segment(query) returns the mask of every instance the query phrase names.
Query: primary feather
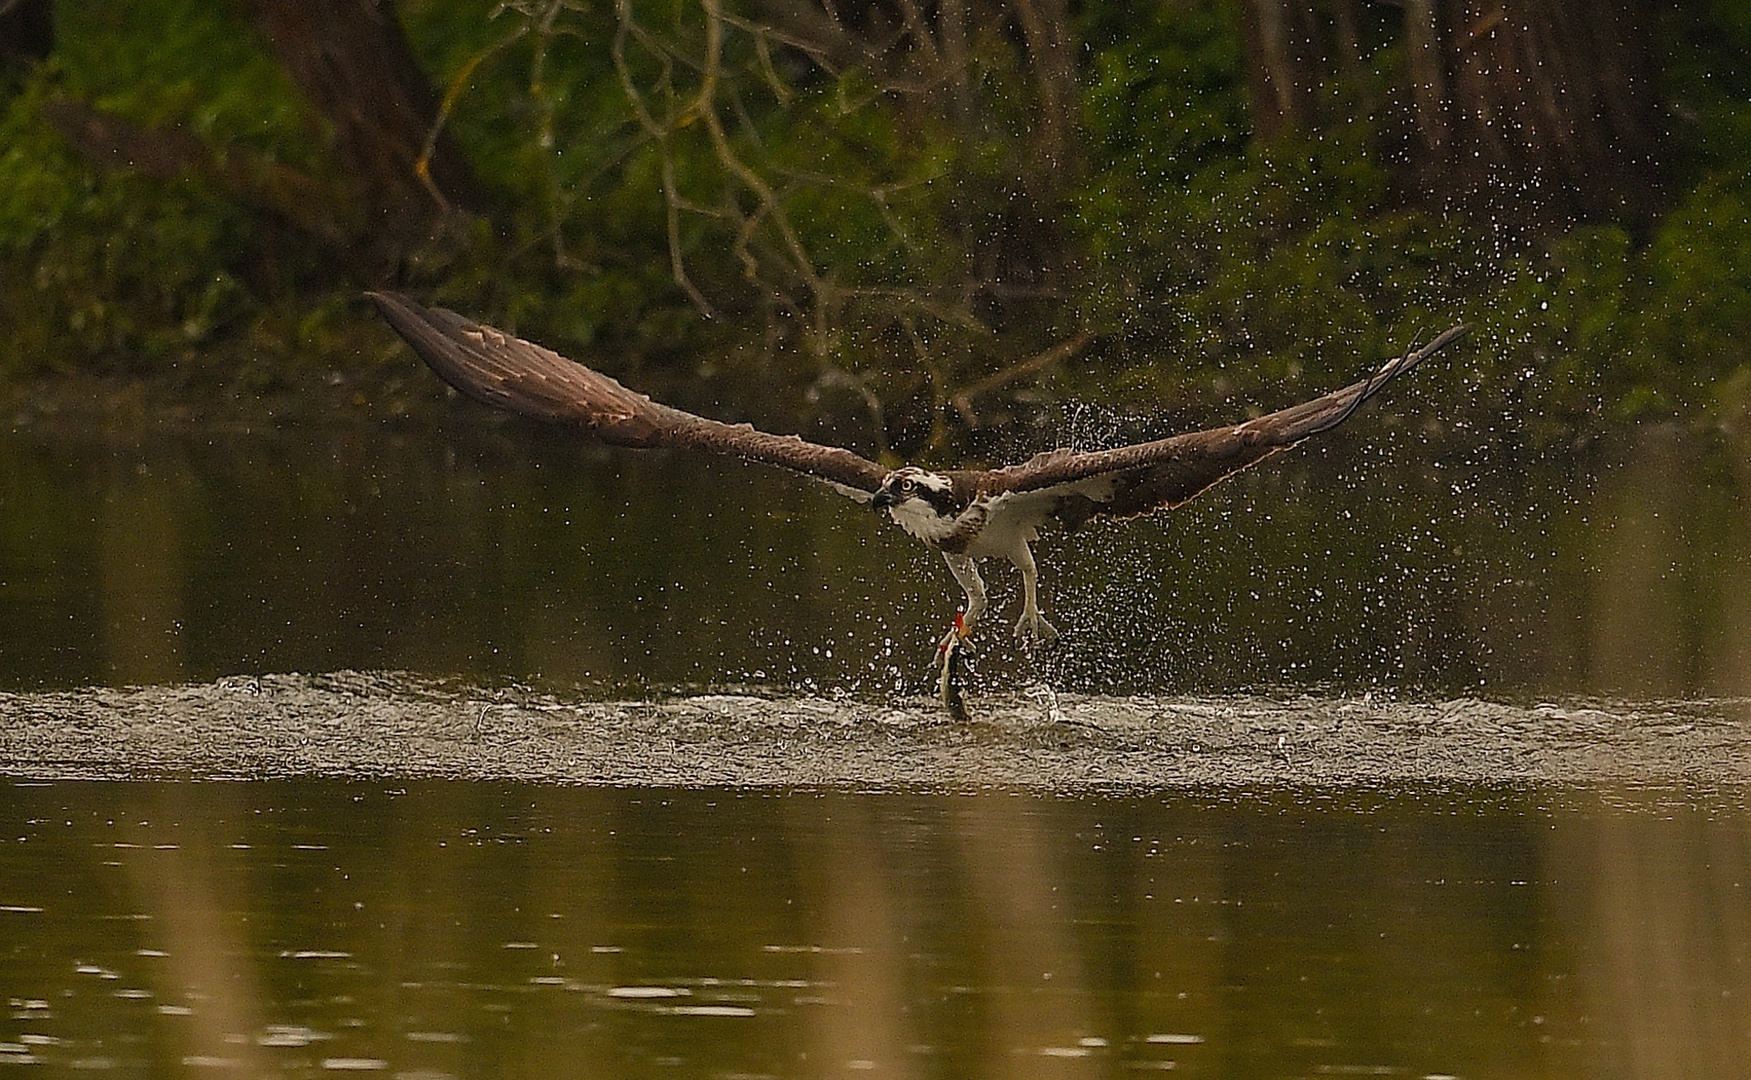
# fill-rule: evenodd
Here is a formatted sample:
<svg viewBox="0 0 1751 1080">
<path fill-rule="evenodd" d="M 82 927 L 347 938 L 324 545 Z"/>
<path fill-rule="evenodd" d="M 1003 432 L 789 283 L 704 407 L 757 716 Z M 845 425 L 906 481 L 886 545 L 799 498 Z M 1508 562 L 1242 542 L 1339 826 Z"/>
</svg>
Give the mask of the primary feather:
<svg viewBox="0 0 1751 1080">
<path fill-rule="evenodd" d="M 633 448 L 671 448 L 705 450 L 769 463 L 821 479 L 866 502 L 889 472 L 881 466 L 850 451 L 759 431 L 748 425 L 725 424 L 663 405 L 555 352 L 445 310 L 421 305 L 398 293 L 367 293 L 382 315 L 439 376 L 465 394 L 487 404 L 551 422 L 578 426 L 605 444 Z"/>
</svg>

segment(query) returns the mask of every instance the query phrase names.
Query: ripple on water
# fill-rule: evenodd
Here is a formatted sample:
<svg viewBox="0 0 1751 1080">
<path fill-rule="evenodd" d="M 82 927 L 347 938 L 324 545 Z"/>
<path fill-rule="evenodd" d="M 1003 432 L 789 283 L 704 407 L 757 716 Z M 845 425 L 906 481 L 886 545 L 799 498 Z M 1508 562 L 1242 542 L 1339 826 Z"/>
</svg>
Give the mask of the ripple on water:
<svg viewBox="0 0 1751 1080">
<path fill-rule="evenodd" d="M 31 778 L 370 776 L 458 778 L 625 785 L 849 786 L 865 790 L 1013 787 L 1059 790 L 1277 784 L 1316 785 L 1397 782 L 1523 783 L 1666 782 L 1740 784 L 1751 778 L 1751 700 L 1734 699 L 1644 703 L 1607 701 L 1514 703 L 1288 691 L 1269 695 L 1081 695 L 1028 689 L 974 696 L 972 721 L 956 722 L 925 698 L 825 698 L 773 689 L 604 701 L 515 687 L 482 687 L 381 672 L 366 679 L 285 675 L 255 678 L 246 693 L 233 680 L 193 686 L 0 695 L 0 770 Z"/>
</svg>

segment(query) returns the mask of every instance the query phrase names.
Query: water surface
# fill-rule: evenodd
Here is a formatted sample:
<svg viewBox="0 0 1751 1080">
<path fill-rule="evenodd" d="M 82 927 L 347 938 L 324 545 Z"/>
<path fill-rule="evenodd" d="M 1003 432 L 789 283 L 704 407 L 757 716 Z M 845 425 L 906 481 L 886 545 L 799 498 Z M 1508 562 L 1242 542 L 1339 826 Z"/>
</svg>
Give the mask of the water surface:
<svg viewBox="0 0 1751 1080">
<path fill-rule="evenodd" d="M 162 1075 L 292 1075 L 360 1071 L 407 1077 L 1114 1076 L 1161 1070 L 1209 1076 L 1364 1075 L 1520 1077 L 1734 1075 L 1742 1064 L 1750 997 L 1747 814 L 1738 794 L 1692 788 L 1620 792 L 1456 785 L 1062 795 L 1043 793 L 863 795 L 848 791 L 558 787 L 512 783 L 304 781 L 262 783 L 43 783 L 0 787 L 0 978 L 8 998 L 0 1054 L 23 1075 L 70 1071 Z"/>
<path fill-rule="evenodd" d="M 1065 639 L 1037 657 L 1007 643 L 1014 578 L 994 568 L 996 612 L 975 658 L 972 722 L 950 721 L 927 696 L 931 649 L 957 599 L 941 562 L 884 522 L 823 490 L 758 468 L 673 456 L 608 455 L 467 412 L 445 431 L 375 429 L 75 439 L 0 435 L 0 1067 L 26 1075 L 528 1077 L 1116 1076 L 1165 1071 L 1211 1076 L 1646 1077 L 1735 1075 L 1751 1056 L 1751 837 L 1746 814 L 1751 736 L 1751 469 L 1727 447 L 1655 427 L 1603 444 L 1536 451 L 1506 435 L 1432 431 L 1380 414 L 1249 474 L 1181 512 L 1042 541 L 1046 606 Z"/>
<path fill-rule="evenodd" d="M 756 682 L 837 692 L 892 692 L 926 685 L 932 646 L 961 598 L 940 559 L 884 521 L 822 487 L 764 468 L 678 455 L 594 452 L 556 434 L 487 424 L 477 409 L 446 431 L 348 430 L 74 442 L 13 434 L 0 442 L 0 688 L 208 681 L 226 675 L 385 669 L 609 690 Z M 991 567 L 995 609 L 981 639 L 983 685 L 1004 689 L 1035 675 L 1064 690 L 1214 692 L 1286 684 L 1539 697 L 1578 693 L 1673 697 L 1751 693 L 1751 464 L 1742 452 L 1653 427 L 1598 446 L 1533 449 L 1492 434 L 1417 431 L 1374 414 L 1231 481 L 1179 512 L 1048 536 L 1038 545 L 1046 609 L 1065 636 L 1058 650 L 1030 660 L 1007 641 L 1017 590 L 1008 567 Z"/>
</svg>

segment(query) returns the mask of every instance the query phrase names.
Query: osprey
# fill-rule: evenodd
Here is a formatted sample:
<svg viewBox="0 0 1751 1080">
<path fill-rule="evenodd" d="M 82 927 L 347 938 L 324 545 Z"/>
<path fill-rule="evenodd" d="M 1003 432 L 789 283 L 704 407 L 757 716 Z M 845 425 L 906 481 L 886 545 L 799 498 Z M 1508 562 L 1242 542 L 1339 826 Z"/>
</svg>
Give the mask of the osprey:
<svg viewBox="0 0 1751 1080">
<path fill-rule="evenodd" d="M 702 417 L 663 405 L 555 352 L 442 309 L 425 307 L 397 293 L 368 293 L 382 315 L 439 376 L 463 393 L 486 404 L 554 423 L 576 426 L 603 443 L 630 448 L 678 448 L 728 455 L 773 465 L 824 481 L 839 492 L 889 515 L 902 529 L 940 551 L 965 595 L 965 604 L 939 645 L 944 700 L 950 697 L 954 661 L 988 604 L 978 560 L 1000 556 L 1018 568 L 1022 584 L 1022 608 L 1015 632 L 1027 644 L 1057 636 L 1040 611 L 1037 568 L 1029 546 L 1047 520 L 1056 519 L 1072 530 L 1094 517 L 1124 518 L 1182 504 L 1215 483 L 1283 449 L 1340 424 L 1387 383 L 1465 334 L 1467 325 L 1454 326 L 1422 347 L 1386 363 L 1368 378 L 1310 401 L 1229 426 L 1100 451 L 1052 450 L 1003 468 L 935 471 L 909 466 L 892 470 L 850 451 Z"/>
</svg>

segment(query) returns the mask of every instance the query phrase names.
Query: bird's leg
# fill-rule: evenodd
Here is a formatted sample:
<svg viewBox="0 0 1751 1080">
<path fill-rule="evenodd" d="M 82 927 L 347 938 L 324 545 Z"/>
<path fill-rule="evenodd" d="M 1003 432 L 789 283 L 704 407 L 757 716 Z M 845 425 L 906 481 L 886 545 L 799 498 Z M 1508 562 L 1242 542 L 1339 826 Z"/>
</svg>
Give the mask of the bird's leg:
<svg viewBox="0 0 1751 1080">
<path fill-rule="evenodd" d="M 986 605 L 985 587 L 974 559 L 967 556 L 944 552 L 944 557 L 956 579 L 966 593 L 966 608 L 956 613 L 953 626 L 938 644 L 937 652 L 940 668 L 937 682 L 938 696 L 953 717 L 964 721 L 968 715 L 962 683 L 970 648 L 967 643 L 976 622 Z"/>
<path fill-rule="evenodd" d="M 945 552 L 944 557 L 957 582 L 964 590 L 966 597 L 966 607 L 956 615 L 953 626 L 938 643 L 938 654 L 946 660 L 950 649 L 962 646 L 971 635 L 977 620 L 985 608 L 987 602 L 985 586 L 974 559 L 968 556 Z"/>
<path fill-rule="evenodd" d="M 1023 587 L 1023 609 L 1015 628 L 1016 639 L 1031 644 L 1037 644 L 1053 640 L 1058 636 L 1058 632 L 1040 613 L 1037 598 L 1037 568 L 1028 545 L 1023 542 L 1017 552 L 1011 554 L 1010 558 L 1021 574 Z"/>
</svg>

